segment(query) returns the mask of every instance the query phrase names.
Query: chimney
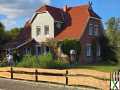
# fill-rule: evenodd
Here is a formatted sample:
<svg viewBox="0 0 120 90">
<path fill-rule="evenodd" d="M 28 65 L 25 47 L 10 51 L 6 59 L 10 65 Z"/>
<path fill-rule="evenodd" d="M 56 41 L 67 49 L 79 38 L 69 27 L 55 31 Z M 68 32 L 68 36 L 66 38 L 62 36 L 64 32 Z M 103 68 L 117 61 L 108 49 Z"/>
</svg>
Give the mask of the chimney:
<svg viewBox="0 0 120 90">
<path fill-rule="evenodd" d="M 67 12 L 68 6 L 66 4 L 63 9 L 64 12 Z"/>
</svg>

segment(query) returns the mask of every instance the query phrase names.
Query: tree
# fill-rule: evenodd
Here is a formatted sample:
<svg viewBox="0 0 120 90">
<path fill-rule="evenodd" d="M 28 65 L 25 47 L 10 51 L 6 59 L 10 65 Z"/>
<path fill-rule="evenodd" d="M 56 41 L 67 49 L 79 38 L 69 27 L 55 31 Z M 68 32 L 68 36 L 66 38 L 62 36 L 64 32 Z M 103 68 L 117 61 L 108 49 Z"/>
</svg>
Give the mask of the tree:
<svg viewBox="0 0 120 90">
<path fill-rule="evenodd" d="M 4 46 L 3 45 L 3 44 L 5 37 L 5 33 L 4 26 L 0 21 L 0 47 Z"/>
<path fill-rule="evenodd" d="M 106 24 L 107 28 L 107 30 L 105 30 L 105 34 L 103 38 L 102 39 L 102 43 L 104 44 L 103 47 L 104 48 L 103 51 L 103 55 L 102 56 L 107 60 L 113 61 L 117 63 L 118 63 L 120 55 L 119 56 L 120 50 L 119 46 L 120 44 L 120 18 L 111 17 L 107 22 Z"/>
<path fill-rule="evenodd" d="M 4 31 L 4 26 L 0 21 L 0 29 L 3 29 Z"/>
<path fill-rule="evenodd" d="M 7 37 L 5 38 L 9 38 L 9 42 L 11 40 L 15 40 L 19 34 L 22 30 L 22 28 L 14 28 L 9 31 L 6 31 L 6 35 Z"/>
<path fill-rule="evenodd" d="M 107 26 L 107 30 L 119 30 L 120 28 L 120 18 L 111 17 L 106 23 Z"/>
</svg>

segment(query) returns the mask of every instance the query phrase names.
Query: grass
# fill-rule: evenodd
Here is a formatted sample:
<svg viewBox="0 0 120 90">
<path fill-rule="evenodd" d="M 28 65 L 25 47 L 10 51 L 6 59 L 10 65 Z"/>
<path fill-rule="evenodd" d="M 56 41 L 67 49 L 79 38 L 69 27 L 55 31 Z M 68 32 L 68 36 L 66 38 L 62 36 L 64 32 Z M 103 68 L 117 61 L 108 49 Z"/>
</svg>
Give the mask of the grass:
<svg viewBox="0 0 120 90">
<path fill-rule="evenodd" d="M 106 72 L 112 72 L 118 70 L 118 66 L 98 66 L 92 65 L 94 66 L 82 66 L 78 68 L 82 68 L 94 70 Z"/>
<path fill-rule="evenodd" d="M 119 70 L 120 70 L 120 65 L 116 65 L 102 64 L 92 64 L 88 65 L 73 65 L 72 68 L 86 69 L 94 70 L 106 72 L 113 72 Z"/>
</svg>

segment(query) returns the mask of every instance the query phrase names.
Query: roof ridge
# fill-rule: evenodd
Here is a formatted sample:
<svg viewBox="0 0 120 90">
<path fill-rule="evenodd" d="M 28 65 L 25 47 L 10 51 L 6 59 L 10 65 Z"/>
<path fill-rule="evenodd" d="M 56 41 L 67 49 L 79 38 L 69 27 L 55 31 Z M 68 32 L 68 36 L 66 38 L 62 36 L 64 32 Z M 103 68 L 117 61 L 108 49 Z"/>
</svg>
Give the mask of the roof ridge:
<svg viewBox="0 0 120 90">
<path fill-rule="evenodd" d="M 62 10 L 62 8 L 51 6 L 46 4 L 42 6 L 35 11 L 38 11 L 42 8 L 46 8 L 47 11 L 48 8 L 52 8 Z"/>
</svg>

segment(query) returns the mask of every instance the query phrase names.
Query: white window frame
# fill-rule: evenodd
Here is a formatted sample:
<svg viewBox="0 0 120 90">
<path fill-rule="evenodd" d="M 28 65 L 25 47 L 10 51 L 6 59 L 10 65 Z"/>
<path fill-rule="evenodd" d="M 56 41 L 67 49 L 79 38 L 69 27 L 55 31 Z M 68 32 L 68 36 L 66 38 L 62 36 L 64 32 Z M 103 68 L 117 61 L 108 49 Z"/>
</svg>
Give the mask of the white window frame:
<svg viewBox="0 0 120 90">
<path fill-rule="evenodd" d="M 46 25 L 44 26 L 44 33 L 45 35 L 49 35 L 49 25 Z M 46 30 L 48 30 L 46 34 Z M 46 28 L 47 28 L 47 29 Z"/>
<path fill-rule="evenodd" d="M 41 28 L 42 27 L 38 26 L 36 28 L 36 36 L 39 36 L 41 33 Z M 39 31 L 38 32 L 38 30 L 39 30 Z"/>
<path fill-rule="evenodd" d="M 97 23 L 95 26 L 94 24 L 94 35 L 97 36 L 98 36 L 99 26 Z"/>
<path fill-rule="evenodd" d="M 91 44 L 87 44 L 86 47 L 86 56 L 89 56 L 87 57 L 92 56 L 92 45 Z"/>
<path fill-rule="evenodd" d="M 92 36 L 94 31 L 94 25 L 91 23 L 89 23 L 89 30 L 88 28 L 89 31 L 88 32 L 90 36 Z"/>
</svg>

